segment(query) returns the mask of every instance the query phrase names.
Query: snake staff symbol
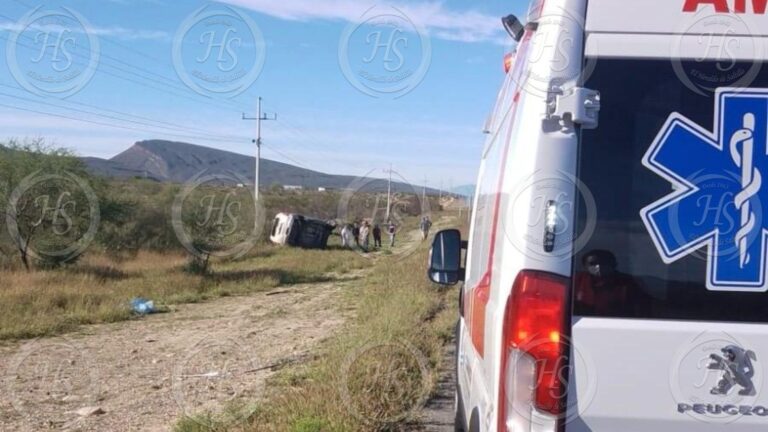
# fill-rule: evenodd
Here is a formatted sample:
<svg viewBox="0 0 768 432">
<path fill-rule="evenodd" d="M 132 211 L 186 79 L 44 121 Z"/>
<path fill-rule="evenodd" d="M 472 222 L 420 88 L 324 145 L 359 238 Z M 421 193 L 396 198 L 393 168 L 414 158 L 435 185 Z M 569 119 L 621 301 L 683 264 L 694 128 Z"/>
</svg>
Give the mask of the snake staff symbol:
<svg viewBox="0 0 768 432">
<path fill-rule="evenodd" d="M 717 89 L 713 131 L 707 130 L 679 113 L 671 114 L 643 158 L 643 165 L 671 183 L 673 192 L 642 209 L 640 215 L 663 261 L 670 264 L 705 247 L 707 251 L 707 270 L 706 287 L 712 290 L 765 292 L 768 288 L 766 277 L 766 245 L 768 234 L 768 218 L 764 217 L 764 203 L 768 202 L 768 188 L 763 188 L 763 176 L 768 168 L 768 89 L 724 89 Z M 706 203 L 721 203 L 714 206 Z"/>
<path fill-rule="evenodd" d="M 735 236 L 736 245 L 739 249 L 741 269 L 745 267 L 750 261 L 750 255 L 748 251 L 748 236 L 754 230 L 756 223 L 756 215 L 751 211 L 750 199 L 758 193 L 762 184 L 762 178 L 758 169 L 754 167 L 754 134 L 756 123 L 755 115 L 751 112 L 743 116 L 743 128 L 733 134 L 730 144 L 731 155 L 735 163 L 742 171 L 742 190 L 734 197 L 734 203 L 741 213 L 741 225 Z M 768 146 L 765 150 L 768 154 Z M 739 147 L 741 143 L 741 153 Z"/>
</svg>

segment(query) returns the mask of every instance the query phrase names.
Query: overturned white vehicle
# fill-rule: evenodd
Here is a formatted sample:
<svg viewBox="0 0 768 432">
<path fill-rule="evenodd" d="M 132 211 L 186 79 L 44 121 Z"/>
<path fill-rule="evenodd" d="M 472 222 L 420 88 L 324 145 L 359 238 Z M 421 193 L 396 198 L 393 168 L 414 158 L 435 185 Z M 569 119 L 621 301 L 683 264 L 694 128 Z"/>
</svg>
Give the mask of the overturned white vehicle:
<svg viewBox="0 0 768 432">
<path fill-rule="evenodd" d="M 304 215 L 280 213 L 275 216 L 270 234 L 270 241 L 275 244 L 291 246 L 312 249 L 323 249 L 327 247 L 328 239 L 335 226 L 323 220 L 305 217 Z"/>
</svg>

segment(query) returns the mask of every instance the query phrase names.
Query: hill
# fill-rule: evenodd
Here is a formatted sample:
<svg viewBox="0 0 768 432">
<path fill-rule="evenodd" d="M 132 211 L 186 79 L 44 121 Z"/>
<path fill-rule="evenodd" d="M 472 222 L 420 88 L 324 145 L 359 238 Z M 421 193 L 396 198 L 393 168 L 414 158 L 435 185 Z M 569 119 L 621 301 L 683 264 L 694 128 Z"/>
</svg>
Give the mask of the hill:
<svg viewBox="0 0 768 432">
<path fill-rule="evenodd" d="M 253 184 L 255 158 L 240 154 L 187 143 L 158 140 L 139 141 L 126 150 L 110 159 L 87 157 L 81 159 L 93 173 L 101 176 L 122 178 L 131 177 L 143 177 L 162 182 L 184 182 L 206 170 L 215 173 L 233 172 Z M 345 175 L 333 175 L 262 158 L 261 163 L 261 187 L 265 188 L 275 184 L 301 186 L 307 189 L 322 187 L 329 189 L 346 189 L 352 187 L 357 177 Z M 387 190 L 387 181 L 383 179 L 373 179 L 360 190 L 381 192 Z M 392 182 L 393 191 L 411 192 L 415 188 L 420 192 L 420 186 L 410 186 L 397 182 Z M 437 194 L 436 190 L 428 189 L 428 194 Z"/>
</svg>

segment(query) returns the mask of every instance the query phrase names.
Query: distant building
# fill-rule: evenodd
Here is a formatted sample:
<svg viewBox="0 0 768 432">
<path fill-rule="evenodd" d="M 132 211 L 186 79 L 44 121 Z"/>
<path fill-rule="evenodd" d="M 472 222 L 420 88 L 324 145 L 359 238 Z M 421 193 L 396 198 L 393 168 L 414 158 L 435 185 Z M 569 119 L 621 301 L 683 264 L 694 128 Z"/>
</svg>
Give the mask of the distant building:
<svg viewBox="0 0 768 432">
<path fill-rule="evenodd" d="M 324 187 L 318 187 L 318 192 L 326 192 L 327 189 Z"/>
<path fill-rule="evenodd" d="M 303 187 L 298 185 L 284 185 L 283 188 L 284 190 L 295 191 L 303 190 Z"/>
</svg>

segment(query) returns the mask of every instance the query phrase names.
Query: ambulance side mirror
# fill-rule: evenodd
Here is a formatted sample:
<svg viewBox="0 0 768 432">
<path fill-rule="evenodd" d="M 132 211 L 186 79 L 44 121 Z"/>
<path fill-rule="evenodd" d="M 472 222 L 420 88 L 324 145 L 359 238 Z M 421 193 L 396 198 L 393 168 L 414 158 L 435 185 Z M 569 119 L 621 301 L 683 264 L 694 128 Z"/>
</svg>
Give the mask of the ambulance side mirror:
<svg viewBox="0 0 768 432">
<path fill-rule="evenodd" d="M 464 280 L 464 270 L 462 267 L 462 250 L 467 247 L 467 243 L 462 241 L 460 231 L 455 229 L 439 231 L 435 236 L 433 242 L 430 252 L 428 276 L 432 282 L 442 285 L 454 285 Z"/>
<path fill-rule="evenodd" d="M 521 21 L 514 15 L 509 15 L 502 18 L 502 23 L 504 28 L 507 32 L 516 42 L 520 42 L 523 36 L 525 31 L 525 27 Z"/>
</svg>

